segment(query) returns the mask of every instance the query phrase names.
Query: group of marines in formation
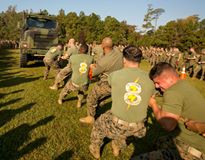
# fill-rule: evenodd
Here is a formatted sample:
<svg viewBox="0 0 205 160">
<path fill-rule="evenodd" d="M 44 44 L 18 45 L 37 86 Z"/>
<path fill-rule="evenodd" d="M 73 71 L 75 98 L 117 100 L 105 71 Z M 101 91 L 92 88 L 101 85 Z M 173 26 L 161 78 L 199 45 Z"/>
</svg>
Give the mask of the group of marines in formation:
<svg viewBox="0 0 205 160">
<path fill-rule="evenodd" d="M 0 49 L 16 49 L 20 46 L 19 45 L 18 41 L 12 40 L 0 40 Z"/>
<path fill-rule="evenodd" d="M 194 48 L 190 48 L 188 51 L 182 52 L 177 48 L 175 47 L 169 49 L 150 47 L 141 47 L 142 53 L 143 51 L 144 58 L 148 60 L 148 61 L 152 67 L 156 64 L 160 62 L 165 62 L 170 63 L 173 67 L 179 71 L 181 71 L 183 70 L 183 66 L 186 70 L 188 75 L 193 78 L 196 79 L 198 76 L 200 80 L 204 80 L 205 72 L 205 49 L 199 50 L 201 51 L 196 52 Z"/>
<path fill-rule="evenodd" d="M 112 147 L 114 156 L 119 156 L 120 152 L 126 145 L 126 138 L 130 136 L 141 138 L 146 135 L 146 131 L 147 107 L 151 107 L 156 118 L 162 126 L 164 128 L 169 131 L 175 130 L 177 125 L 184 128 L 180 132 L 185 132 L 191 135 L 188 139 L 198 140 L 191 143 L 182 140 L 174 142 L 178 150 L 174 149 L 170 145 L 170 140 L 159 140 L 159 145 L 167 147 L 160 149 L 156 148 L 155 151 L 132 157 L 132 159 L 178 159 L 182 158 L 187 159 L 205 159 L 205 109 L 205 99 L 198 91 L 185 82 L 180 81 L 177 70 L 181 70 L 181 67 L 186 67 L 188 71 L 191 67 L 191 60 L 196 61 L 201 66 L 205 66 L 204 61 L 205 49 L 200 55 L 200 59 L 193 49 L 190 50 L 194 55 L 189 54 L 185 59 L 182 54 L 177 48 L 166 50 L 152 47 L 148 48 L 141 48 L 131 45 L 124 47 L 114 47 L 111 37 L 105 37 L 100 45 L 95 44 L 91 46 L 84 44 L 77 46 L 75 40 L 72 38 L 67 42 L 65 54 L 63 53 L 64 47 L 60 44 L 50 48 L 43 60 L 46 67 L 43 80 L 47 79 L 51 67 L 55 68 L 57 72 L 53 85 L 48 88 L 53 90 L 57 90 L 63 86 L 57 101 L 61 105 L 68 94 L 75 91 L 78 97 L 77 108 L 81 108 L 83 100 L 86 99 L 87 111 L 87 116 L 79 119 L 80 123 L 93 124 L 90 141 L 89 151 L 96 159 L 100 159 L 100 148 L 103 144 L 103 140 L 106 136 L 112 140 Z M 172 92 L 168 92 L 176 83 L 183 88 L 196 95 L 197 99 L 192 100 L 192 96 L 187 103 L 185 103 L 187 96 L 174 97 L 177 96 Z M 111 109 L 102 114 L 96 119 L 96 111 L 100 102 L 110 96 L 112 101 Z M 153 95 L 156 93 L 155 87 L 166 93 L 164 96 L 168 103 L 164 102 L 167 109 L 166 111 L 162 110 L 158 105 Z M 140 63 L 143 58 L 149 61 L 152 67 L 149 74 L 140 69 Z M 174 113 L 178 109 L 177 115 L 173 114 L 167 112 L 169 104 L 174 106 L 183 108 L 172 110 Z M 59 63 L 60 60 L 67 60 L 68 64 L 61 69 Z M 86 93 L 92 80 L 96 80 L 93 86 L 89 91 L 86 98 Z M 196 74 L 196 66 L 193 66 L 194 77 Z M 69 78 L 65 85 L 64 83 L 65 78 Z M 185 90 L 182 94 L 188 94 Z M 204 77 L 204 68 L 203 69 L 202 74 Z M 194 107 L 192 103 L 197 103 Z M 183 123 L 179 120 L 184 119 Z"/>
</svg>

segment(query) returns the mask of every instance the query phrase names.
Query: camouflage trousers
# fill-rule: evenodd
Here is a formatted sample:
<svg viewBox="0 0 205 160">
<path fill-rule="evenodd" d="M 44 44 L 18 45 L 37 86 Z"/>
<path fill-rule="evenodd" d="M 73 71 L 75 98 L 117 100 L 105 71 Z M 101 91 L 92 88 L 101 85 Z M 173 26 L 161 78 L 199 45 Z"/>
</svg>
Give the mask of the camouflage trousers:
<svg viewBox="0 0 205 160">
<path fill-rule="evenodd" d="M 45 65 L 46 68 L 44 74 L 44 79 L 47 79 L 48 77 L 49 72 L 52 66 L 56 71 L 57 69 L 57 73 L 59 73 L 60 69 L 60 67 L 57 60 L 53 61 L 55 60 L 51 60 L 44 58 L 43 61 Z"/>
<path fill-rule="evenodd" d="M 85 95 L 85 93 L 88 89 L 88 85 L 79 86 L 75 84 L 71 81 L 68 81 L 60 93 L 59 98 L 61 100 L 63 100 L 67 94 L 69 94 L 71 92 L 77 91 L 77 96 L 79 101 L 82 101 L 84 99 Z"/>
<path fill-rule="evenodd" d="M 196 77 L 199 71 L 202 70 L 202 72 L 200 80 L 203 80 L 204 79 L 205 71 L 205 64 L 199 64 L 195 66 L 194 70 L 193 77 Z"/>
<path fill-rule="evenodd" d="M 96 113 L 96 108 L 98 105 L 98 101 L 102 99 L 111 95 L 111 89 L 108 83 L 108 81 L 103 81 L 101 80 L 96 83 L 96 84 L 88 94 L 87 99 L 87 114 L 90 116 L 94 117 Z"/>
<path fill-rule="evenodd" d="M 178 160 L 182 159 L 187 160 L 197 160 L 202 159 L 200 160 L 205 160 L 205 156 L 203 153 L 202 156 L 199 158 L 198 158 L 191 154 L 188 149 L 190 148 L 190 146 L 174 138 L 173 140 L 171 137 L 161 137 L 157 142 L 155 147 L 157 150 L 140 155 L 132 158 L 131 160 Z"/>
<path fill-rule="evenodd" d="M 63 81 L 66 77 L 71 76 L 72 71 L 71 70 L 70 66 L 68 64 L 67 66 L 60 70 L 60 72 L 56 75 L 54 83 L 54 85 L 58 87 L 59 86 L 62 81 L 63 83 Z"/>
<path fill-rule="evenodd" d="M 119 122 L 114 119 L 118 117 L 116 117 L 112 114 L 110 110 L 100 116 L 95 122 L 91 133 L 91 144 L 92 146 L 96 146 L 96 148 L 100 147 L 103 143 L 103 139 L 106 137 L 112 139 L 112 143 L 120 149 L 124 149 L 122 148 L 126 147 L 126 138 L 130 136 L 135 136 L 140 138 L 146 135 L 146 129 L 144 125 L 144 122 L 134 123 L 135 124 L 131 126 L 128 122 L 125 122 L 125 124 L 121 123 L 117 123 Z"/>
</svg>

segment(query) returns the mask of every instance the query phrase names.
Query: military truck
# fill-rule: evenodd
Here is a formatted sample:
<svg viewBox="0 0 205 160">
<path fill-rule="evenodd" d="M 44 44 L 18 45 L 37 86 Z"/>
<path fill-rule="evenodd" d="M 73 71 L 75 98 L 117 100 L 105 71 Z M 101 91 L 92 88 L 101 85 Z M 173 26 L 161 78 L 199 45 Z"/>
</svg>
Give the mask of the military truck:
<svg viewBox="0 0 205 160">
<path fill-rule="evenodd" d="M 41 13 L 37 14 L 24 14 L 23 22 L 23 26 L 21 31 L 20 44 L 20 67 L 26 67 L 28 61 L 41 61 L 50 47 L 54 45 L 58 44 L 57 23 L 57 22 L 53 16 L 51 16 Z"/>
</svg>

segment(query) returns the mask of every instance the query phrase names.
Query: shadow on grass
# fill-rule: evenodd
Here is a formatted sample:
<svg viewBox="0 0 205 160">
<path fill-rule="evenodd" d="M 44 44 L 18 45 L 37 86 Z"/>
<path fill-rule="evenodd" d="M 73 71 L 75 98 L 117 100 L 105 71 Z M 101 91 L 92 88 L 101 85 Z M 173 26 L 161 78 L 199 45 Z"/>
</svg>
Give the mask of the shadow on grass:
<svg viewBox="0 0 205 160">
<path fill-rule="evenodd" d="M 73 151 L 71 150 L 67 151 L 64 152 L 60 155 L 53 160 L 67 160 L 71 159 L 72 155 L 73 155 Z"/>
<path fill-rule="evenodd" d="M 16 65 L 16 58 L 15 58 L 12 56 L 11 55 L 12 52 L 9 50 L 0 50 L 0 67 L 2 70 L 2 72 L 0 74 L 4 74 L 2 73 L 10 69 L 8 69 L 8 68 L 14 65 L 15 63 Z"/>
<path fill-rule="evenodd" d="M 33 125 L 25 124 L 23 124 L 13 129 L 12 129 L 0 137 L 0 159 L 3 160 L 16 160 L 23 156 L 23 155 L 27 154 L 37 148 L 46 143 L 47 139 L 46 137 L 38 138 L 35 140 L 24 146 L 25 142 L 29 141 L 30 139 L 29 133 L 34 129 L 40 126 L 45 125 L 49 122 L 53 120 L 56 117 L 52 116 L 50 116 L 40 120 Z"/>
<path fill-rule="evenodd" d="M 18 98 L 14 99 L 4 103 L 0 103 L 0 108 L 4 107 L 11 104 L 15 103 L 21 100 L 23 98 Z"/>
<path fill-rule="evenodd" d="M 30 103 L 26 105 L 25 105 L 20 108 L 16 109 L 10 109 L 6 110 L 8 109 L 2 110 L 0 112 L 0 127 L 1 127 L 13 118 L 18 114 L 27 110 L 31 109 L 31 107 L 36 103 Z"/>
<path fill-rule="evenodd" d="M 64 98 L 64 102 L 76 100 L 79 98 L 76 96 L 71 96 L 73 97 L 69 97 L 65 99 Z"/>
<path fill-rule="evenodd" d="M 101 100 L 100 105 L 99 103 L 99 107 L 97 107 L 95 118 L 96 119 L 102 114 L 109 110 L 110 108 L 111 110 L 111 106 L 112 102 L 106 102 L 105 100 L 109 98 L 111 96 L 104 98 L 106 99 Z"/>
<path fill-rule="evenodd" d="M 8 87 L 16 85 L 33 81 L 39 79 L 39 77 L 35 77 L 35 78 L 22 75 L 16 75 L 18 74 L 22 72 L 22 71 L 13 72 L 9 73 L 8 70 L 12 70 L 10 69 L 12 66 L 16 66 L 18 64 L 17 61 L 16 57 L 14 57 L 15 54 L 19 54 L 16 52 L 11 51 L 13 50 L 0 50 L 0 66 L 1 70 L 0 75 L 1 76 L 0 83 L 0 88 Z"/>
<path fill-rule="evenodd" d="M 11 77 L 11 78 L 0 81 L 0 88 L 9 87 L 17 85 L 24 83 L 26 83 L 37 80 L 40 78 L 38 77 L 33 78 L 20 76 L 18 77 Z"/>
<path fill-rule="evenodd" d="M 18 74 L 23 72 L 21 71 L 17 71 L 19 72 L 6 73 L 2 73 L 0 74 L 1 76 L 1 80 L 8 79 L 13 77 L 13 75 Z"/>
<path fill-rule="evenodd" d="M 0 65 L 2 69 L 2 71 L 7 70 L 6 68 L 8 68 L 12 66 L 15 62 L 15 58 L 7 55 L 8 56 L 4 56 L 0 55 Z"/>
<path fill-rule="evenodd" d="M 31 68 L 36 67 L 34 68 L 39 67 L 40 67 L 44 66 L 43 59 L 41 63 L 41 61 L 39 62 L 32 62 L 32 64 L 29 64 L 25 67 L 27 68 Z"/>
<path fill-rule="evenodd" d="M 10 94 L 13 94 L 18 93 L 24 91 L 24 89 L 20 89 L 20 90 L 13 91 L 8 93 L 0 93 L 0 98 L 2 98 Z"/>
</svg>

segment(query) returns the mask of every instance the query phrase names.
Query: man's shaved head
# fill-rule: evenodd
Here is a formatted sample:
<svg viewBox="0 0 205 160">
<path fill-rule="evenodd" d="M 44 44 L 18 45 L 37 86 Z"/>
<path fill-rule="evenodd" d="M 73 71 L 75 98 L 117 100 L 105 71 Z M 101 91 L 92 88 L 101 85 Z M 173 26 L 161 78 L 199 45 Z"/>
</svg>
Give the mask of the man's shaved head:
<svg viewBox="0 0 205 160">
<path fill-rule="evenodd" d="M 111 38 L 109 37 L 105 37 L 102 41 L 102 45 L 103 47 L 112 48 L 113 47 L 113 43 Z"/>
<path fill-rule="evenodd" d="M 69 43 L 73 43 L 74 44 L 75 43 L 75 39 L 74 38 L 70 38 L 72 39 L 69 39 Z"/>
</svg>

